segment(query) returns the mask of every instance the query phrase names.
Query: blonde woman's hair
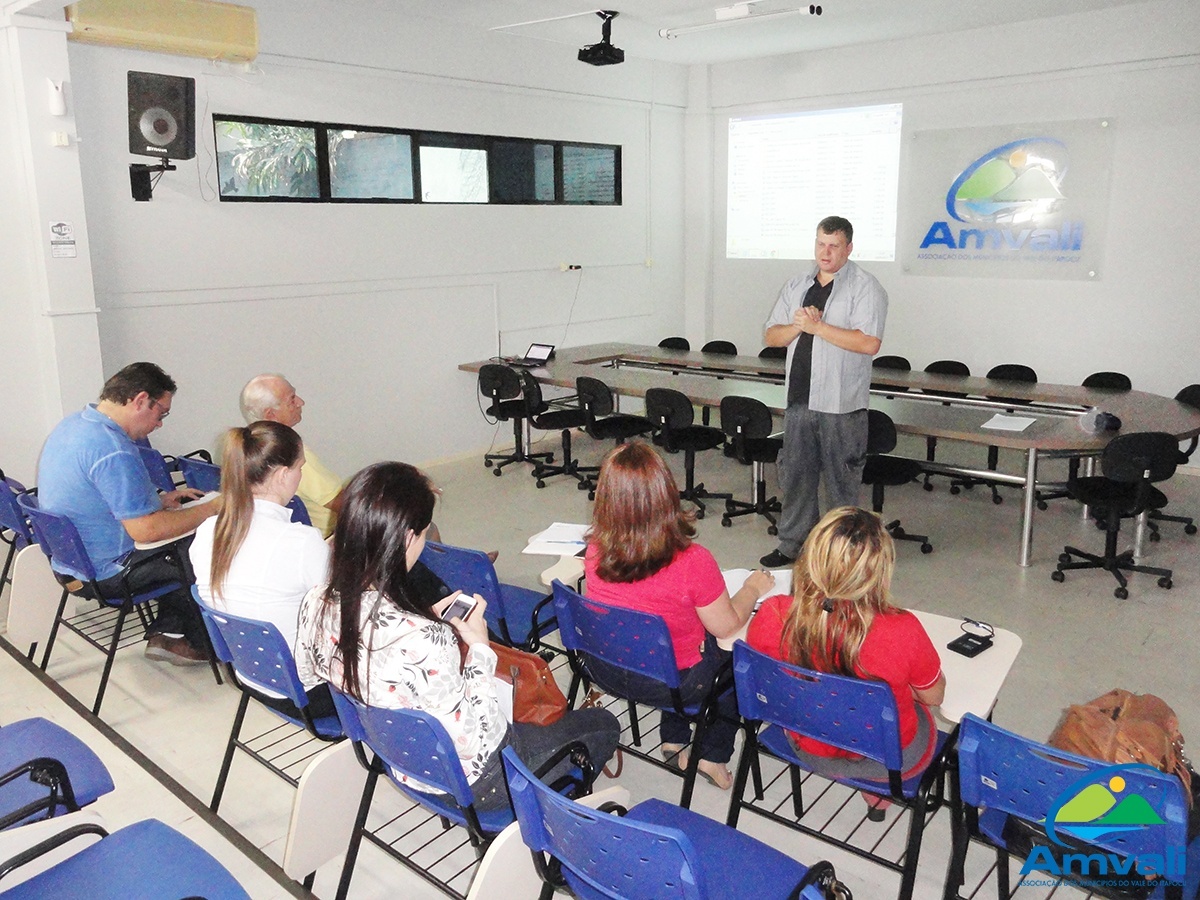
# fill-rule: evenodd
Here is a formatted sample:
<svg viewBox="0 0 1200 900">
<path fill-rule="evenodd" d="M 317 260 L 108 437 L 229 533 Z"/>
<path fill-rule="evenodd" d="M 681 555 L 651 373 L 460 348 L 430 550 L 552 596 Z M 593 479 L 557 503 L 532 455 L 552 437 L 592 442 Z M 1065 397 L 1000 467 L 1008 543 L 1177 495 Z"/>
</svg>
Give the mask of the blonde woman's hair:
<svg viewBox="0 0 1200 900">
<path fill-rule="evenodd" d="M 839 507 L 828 512 L 809 534 L 793 571 L 793 602 L 784 625 L 781 650 L 790 662 L 819 671 L 855 676 L 864 674 L 857 669 L 861 647 L 875 615 L 897 610 L 890 602 L 890 587 L 895 561 L 894 543 L 880 519 L 871 512 L 855 507 Z"/>
<path fill-rule="evenodd" d="M 221 471 L 222 509 L 216 517 L 210 575 L 212 596 L 223 596 L 223 587 L 233 560 L 248 534 L 254 511 L 253 490 L 265 483 L 275 467 L 292 467 L 302 457 L 303 447 L 299 435 L 288 426 L 272 421 L 258 421 L 244 427 L 229 429 L 226 434 Z"/>
</svg>

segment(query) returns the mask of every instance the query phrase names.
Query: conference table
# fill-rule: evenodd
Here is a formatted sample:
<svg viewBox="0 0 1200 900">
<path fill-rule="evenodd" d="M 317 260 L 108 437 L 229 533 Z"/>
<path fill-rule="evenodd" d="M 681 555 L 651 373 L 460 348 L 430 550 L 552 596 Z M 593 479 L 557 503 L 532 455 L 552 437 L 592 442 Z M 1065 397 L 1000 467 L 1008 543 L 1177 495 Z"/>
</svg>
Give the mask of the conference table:
<svg viewBox="0 0 1200 900">
<path fill-rule="evenodd" d="M 1093 407 L 1115 414 L 1122 422 L 1121 432 L 1164 431 L 1183 441 L 1200 433 L 1200 411 L 1170 398 L 1136 390 L 1122 392 L 1044 383 L 1021 383 L 970 376 L 957 376 L 877 368 L 872 371 L 871 407 L 887 413 L 900 433 L 1016 450 L 1026 454 L 1022 475 L 920 460 L 928 470 L 1015 485 L 1024 489 L 1017 558 L 1020 566 L 1030 566 L 1039 458 L 1070 456 L 1096 458 L 1117 432 L 1088 432 L 1079 425 L 1080 414 Z M 683 393 L 696 405 L 718 408 L 724 396 L 753 396 L 781 417 L 786 410 L 785 361 L 754 356 L 725 356 L 623 343 L 603 343 L 558 349 L 547 365 L 529 370 L 540 383 L 574 389 L 577 376 L 597 377 L 620 395 L 643 397 L 650 387 L 671 387 Z M 1019 432 L 983 426 L 997 415 L 1034 419 Z M 496 358 L 459 365 L 460 370 L 477 373 L 485 363 L 506 361 Z"/>
</svg>

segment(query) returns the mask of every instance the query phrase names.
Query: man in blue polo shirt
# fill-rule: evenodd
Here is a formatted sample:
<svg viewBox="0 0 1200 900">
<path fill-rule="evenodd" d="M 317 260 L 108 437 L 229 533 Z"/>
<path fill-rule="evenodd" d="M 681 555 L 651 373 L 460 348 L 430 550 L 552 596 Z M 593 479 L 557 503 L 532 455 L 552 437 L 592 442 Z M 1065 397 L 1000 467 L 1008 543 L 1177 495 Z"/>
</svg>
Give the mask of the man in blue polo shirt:
<svg viewBox="0 0 1200 900">
<path fill-rule="evenodd" d="M 47 438 L 38 465 L 38 499 L 43 509 L 68 517 L 77 528 L 95 572 L 100 592 L 105 597 L 121 597 L 121 572 L 126 565 L 152 555 L 154 560 L 130 570 L 129 585 L 135 593 L 182 577 L 177 560 L 187 558 L 186 549 L 178 545 L 169 552 L 135 550 L 134 542 L 153 543 L 189 535 L 205 519 L 219 511 L 218 501 L 181 507 L 181 501 L 200 496 L 200 492 L 186 489 L 158 495 L 142 462 L 138 446 L 169 416 L 176 383 L 154 363 L 138 362 L 125 367 L 106 382 L 98 401 L 65 418 Z M 148 638 L 145 656 L 177 665 L 199 665 L 209 660 L 202 623 L 187 586 L 159 597 L 159 610 Z M 61 581 L 85 576 L 54 559 L 53 566 Z"/>
</svg>

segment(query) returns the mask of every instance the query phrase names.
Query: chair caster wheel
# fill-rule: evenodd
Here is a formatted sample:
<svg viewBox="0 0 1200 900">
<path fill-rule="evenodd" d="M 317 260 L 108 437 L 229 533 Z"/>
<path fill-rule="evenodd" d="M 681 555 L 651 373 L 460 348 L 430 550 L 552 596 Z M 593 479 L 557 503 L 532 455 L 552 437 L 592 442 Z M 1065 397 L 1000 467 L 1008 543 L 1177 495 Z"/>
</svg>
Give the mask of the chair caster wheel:
<svg viewBox="0 0 1200 900">
<path fill-rule="evenodd" d="M 1194 524 L 1186 524 L 1184 530 L 1185 534 L 1189 535 L 1193 535 L 1197 534 L 1197 526 Z"/>
<path fill-rule="evenodd" d="M 727 516 L 723 516 L 721 521 L 722 527 L 731 527 L 732 523 L 731 519 Z"/>
<path fill-rule="evenodd" d="M 992 497 L 992 501 L 994 505 L 1001 505 L 1003 502 L 1003 497 L 995 493 Z"/>
<path fill-rule="evenodd" d="M 541 489 L 545 487 L 545 482 L 542 480 L 538 480 L 536 483 L 536 488 Z"/>
<path fill-rule="evenodd" d="M 1161 533 L 1157 532 L 1151 532 L 1148 538 L 1150 542 L 1157 542 L 1161 541 Z"/>
<path fill-rule="evenodd" d="M 495 477 L 499 477 L 503 474 L 502 473 L 501 469 L 497 468 L 493 470 L 493 474 Z"/>
<path fill-rule="evenodd" d="M 485 460 L 484 463 L 485 468 L 491 468 L 493 465 L 493 461 L 491 460 Z"/>
<path fill-rule="evenodd" d="M 898 526 L 892 530 L 892 536 L 895 538 L 900 539 L 904 538 L 906 534 L 905 530 L 902 527 Z"/>
<path fill-rule="evenodd" d="M 1064 573 L 1060 570 L 1056 570 L 1051 573 L 1051 578 L 1053 582 L 1061 583 L 1065 581 L 1065 577 Z"/>
<path fill-rule="evenodd" d="M 589 490 L 588 495 L 589 502 L 590 501 L 594 501 L 595 497 L 595 493 L 594 490 Z"/>
<path fill-rule="evenodd" d="M 1170 589 L 1173 584 L 1171 578 L 1164 576 L 1159 579 L 1157 583 L 1160 588 L 1166 589 Z"/>
<path fill-rule="evenodd" d="M 547 457 L 547 463 L 553 463 L 554 461 L 554 454 L 550 453 Z"/>
<path fill-rule="evenodd" d="M 705 515 L 705 510 L 702 508 L 698 508 L 696 512 L 696 519 L 704 519 Z"/>
<path fill-rule="evenodd" d="M 1046 511 L 1048 508 L 1048 504 L 1044 501 L 1037 501 L 1037 508 L 1041 511 Z"/>
<path fill-rule="evenodd" d="M 933 549 L 932 545 L 926 542 L 922 544 L 920 548 L 923 555 L 931 553 Z"/>
<path fill-rule="evenodd" d="M 1064 552 L 1064 553 L 1059 554 L 1058 561 L 1065 564 L 1072 561 L 1070 554 Z"/>
<path fill-rule="evenodd" d="M 1128 599 L 1128 593 L 1127 589 L 1123 587 L 1118 587 L 1114 592 L 1114 597 L 1123 600 Z"/>
<path fill-rule="evenodd" d="M 952 485 L 949 490 L 950 494 L 957 495 L 961 492 L 959 487 L 960 486 Z"/>
<path fill-rule="evenodd" d="M 767 530 L 768 535 L 773 536 L 778 536 L 778 528 L 774 525 L 770 525 Z"/>
<path fill-rule="evenodd" d="M 923 489 L 928 492 L 933 492 L 934 488 L 932 484 L 928 482 L 923 482 Z"/>
<path fill-rule="evenodd" d="M 577 490 L 583 491 L 588 490 L 588 486 L 587 482 L 580 481 L 577 485 Z"/>
</svg>

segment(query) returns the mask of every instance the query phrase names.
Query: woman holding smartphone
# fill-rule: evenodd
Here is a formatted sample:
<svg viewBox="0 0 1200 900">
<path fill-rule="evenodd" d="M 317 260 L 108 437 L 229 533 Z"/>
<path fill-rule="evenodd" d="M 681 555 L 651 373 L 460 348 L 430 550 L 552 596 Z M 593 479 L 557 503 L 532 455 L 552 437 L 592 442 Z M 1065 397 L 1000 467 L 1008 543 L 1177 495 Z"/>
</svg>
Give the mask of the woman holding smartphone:
<svg viewBox="0 0 1200 900">
<path fill-rule="evenodd" d="M 586 745 L 596 772 L 612 757 L 618 741 L 619 725 L 613 714 L 597 709 L 569 711 L 556 723 L 546 726 L 507 723 L 501 711 L 494 678 L 497 658 L 490 646 L 484 614 L 486 603 L 478 594 L 466 619 L 455 616 L 445 623 L 440 616 L 458 597 L 458 593 L 434 602 L 414 589 L 409 575 L 423 550 L 437 494 L 425 474 L 405 463 L 389 462 L 374 464 L 355 475 L 344 491 L 344 503 L 334 532 L 329 584 L 311 590 L 301 605 L 297 662 L 301 677 L 316 676 L 371 707 L 419 709 L 437 718 L 449 733 L 473 792 L 477 809 L 484 811 L 509 805 L 499 750 L 511 743 L 526 764 L 535 770 L 562 748 L 577 740 Z M 547 779 L 564 774 L 571 764 L 564 762 Z M 430 790 L 424 785 L 410 783 L 417 790 Z"/>
</svg>

